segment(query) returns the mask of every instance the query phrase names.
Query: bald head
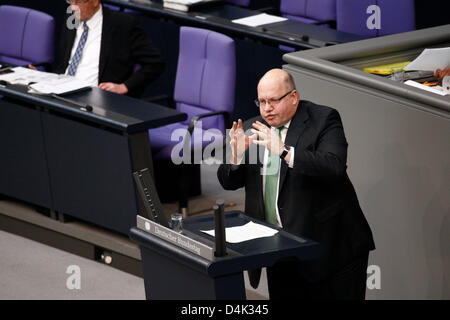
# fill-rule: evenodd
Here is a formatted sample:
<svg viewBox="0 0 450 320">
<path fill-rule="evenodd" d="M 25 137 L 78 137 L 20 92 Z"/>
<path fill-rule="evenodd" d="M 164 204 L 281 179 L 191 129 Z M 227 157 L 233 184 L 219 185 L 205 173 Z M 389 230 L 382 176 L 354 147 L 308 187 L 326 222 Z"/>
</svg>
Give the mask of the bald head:
<svg viewBox="0 0 450 320">
<path fill-rule="evenodd" d="M 291 75 L 287 72 L 281 69 L 276 68 L 270 70 L 264 74 L 261 78 L 258 83 L 258 89 L 261 82 L 268 82 L 279 85 L 281 84 L 287 91 L 290 91 L 296 89 L 295 84 Z"/>
<path fill-rule="evenodd" d="M 260 105 L 260 113 L 264 120 L 270 125 L 274 127 L 278 127 L 287 123 L 295 114 L 299 101 L 299 99 L 292 76 L 282 69 L 272 69 L 265 74 L 260 80 L 257 88 L 258 94 L 258 98 Z"/>
</svg>

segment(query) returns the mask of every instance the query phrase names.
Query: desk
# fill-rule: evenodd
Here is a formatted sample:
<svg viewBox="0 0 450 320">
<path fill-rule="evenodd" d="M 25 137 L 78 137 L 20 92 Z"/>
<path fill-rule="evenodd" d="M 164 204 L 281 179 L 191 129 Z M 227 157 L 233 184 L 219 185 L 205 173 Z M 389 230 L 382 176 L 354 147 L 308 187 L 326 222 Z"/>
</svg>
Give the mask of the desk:
<svg viewBox="0 0 450 320">
<path fill-rule="evenodd" d="M 191 12 L 184 12 L 164 9 L 161 3 L 147 3 L 140 0 L 131 1 L 117 0 L 104 0 L 103 3 L 135 10 L 140 21 L 150 38 L 161 51 L 167 62 L 166 71 L 147 91 L 146 95 L 167 94 L 171 95 L 174 87 L 178 57 L 179 26 L 189 26 L 208 29 L 219 32 L 234 38 L 236 45 L 236 60 L 237 71 L 236 75 L 235 108 L 232 117 L 233 121 L 240 118 L 245 120 L 259 114 L 259 109 L 254 107 L 253 101 L 256 97 L 256 91 L 257 83 L 262 75 L 271 68 L 280 68 L 283 63 L 282 56 L 286 52 L 280 49 L 280 44 L 301 50 L 322 47 L 330 44 L 361 40 L 361 36 L 345 33 L 323 27 L 290 20 L 254 28 L 232 23 L 231 20 L 257 14 L 261 12 L 231 5 L 222 4 L 204 8 Z M 309 40 L 302 40 L 302 35 L 307 35 Z"/>
<path fill-rule="evenodd" d="M 448 253 L 450 234 L 449 220 L 450 142 L 450 96 L 441 96 L 376 75 L 366 73 L 361 70 L 366 67 L 413 60 L 426 48 L 450 46 L 450 25 L 438 27 L 290 54 L 284 57 L 288 64 L 284 68 L 291 72 L 303 98 L 335 108 L 340 112 L 349 146 L 348 159 L 348 172 L 353 182 L 365 214 L 373 231 L 377 249 L 371 254 L 369 264 L 381 266 L 382 279 L 390 279 L 382 284 L 382 290 L 367 290 L 368 299 L 449 299 L 449 292 L 443 289 L 450 287 Z"/>
<path fill-rule="evenodd" d="M 23 86 L 0 86 L 0 95 L 5 96 L 0 101 L 0 149 L 2 153 L 0 160 L 0 194 L 15 198 L 113 230 L 126 234 L 135 223 L 135 215 L 144 207 L 137 200 L 132 172 L 148 167 L 152 168 L 151 153 L 147 129 L 185 120 L 187 116 L 174 110 L 128 97 L 115 94 L 95 88 L 89 91 L 72 94 L 67 96 L 71 100 L 93 106 L 93 112 L 83 111 L 77 106 L 51 98 L 28 94 Z"/>
<path fill-rule="evenodd" d="M 261 12 L 227 4 L 210 5 L 204 8 L 200 8 L 189 12 L 184 12 L 163 8 L 161 1 L 131 0 L 133 1 L 119 0 L 106 0 L 102 2 L 109 4 L 142 12 L 151 17 L 161 18 L 167 20 L 172 20 L 178 24 L 189 25 L 213 30 L 227 34 L 233 37 L 238 37 L 251 39 L 275 45 L 284 45 L 293 47 L 301 50 L 321 47 L 338 43 L 354 41 L 364 39 L 363 36 L 347 33 L 315 25 L 292 20 L 265 25 L 262 27 L 249 27 L 231 22 L 232 20 L 255 15 Z"/>
</svg>

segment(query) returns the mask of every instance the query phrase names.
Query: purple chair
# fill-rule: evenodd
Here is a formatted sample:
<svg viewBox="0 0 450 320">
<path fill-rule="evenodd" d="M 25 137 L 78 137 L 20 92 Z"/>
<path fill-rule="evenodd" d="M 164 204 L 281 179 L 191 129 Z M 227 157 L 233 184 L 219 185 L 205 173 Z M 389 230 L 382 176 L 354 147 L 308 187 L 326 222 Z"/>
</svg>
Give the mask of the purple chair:
<svg viewBox="0 0 450 320">
<path fill-rule="evenodd" d="M 336 6 L 337 14 L 337 29 L 346 32 L 371 37 L 381 36 L 415 30 L 415 7 L 414 0 L 398 0 L 394 1 L 390 0 L 337 0 Z M 367 21 L 374 11 L 367 12 L 368 7 L 372 5 L 377 5 L 380 9 L 380 29 L 369 29 L 367 26 Z"/>
<path fill-rule="evenodd" d="M 47 14 L 31 9 L 14 6 L 4 5 L 0 7 L 0 61 L 14 65 L 24 66 L 29 64 L 40 65 L 50 65 L 54 59 L 54 33 L 55 25 L 53 17 Z"/>
<path fill-rule="evenodd" d="M 331 27 L 335 28 L 336 24 L 336 0 L 280 0 L 280 11 L 283 16 L 289 19 L 311 24 L 322 25 L 325 27 Z M 280 49 L 289 52 L 295 51 L 295 49 L 284 45 L 279 45 Z"/>
<path fill-rule="evenodd" d="M 122 11 L 126 13 L 141 14 L 137 11 L 132 9 L 125 8 L 122 10 L 123 9 L 119 6 L 117 6 L 109 4 L 102 4 L 102 6 L 107 8 L 113 11 Z"/>
<path fill-rule="evenodd" d="M 186 150 L 191 149 L 191 154 L 195 154 L 195 150 L 201 150 L 214 139 L 222 139 L 229 124 L 229 119 L 234 107 L 236 64 L 234 40 L 227 36 L 208 30 L 189 27 L 180 27 L 180 41 L 179 54 L 174 93 L 177 111 L 188 113 L 188 117 L 186 121 L 149 130 L 149 136 L 154 159 L 172 161 L 171 155 L 173 147 L 180 142 L 171 140 L 172 133 L 178 129 L 184 130 L 183 136 Z M 177 184 L 184 190 L 179 190 L 180 208 L 187 208 L 187 193 L 189 189 L 188 183 L 180 177 L 181 181 Z M 216 129 L 207 131 L 208 136 L 204 136 L 207 129 Z M 182 171 L 186 169 L 187 165 L 182 165 Z M 184 156 L 182 149 L 178 156 Z"/>
<path fill-rule="evenodd" d="M 306 23 L 322 25 L 334 26 L 336 22 L 336 0 L 280 0 L 280 11 L 283 16 L 288 18 L 294 20 Z"/>
</svg>

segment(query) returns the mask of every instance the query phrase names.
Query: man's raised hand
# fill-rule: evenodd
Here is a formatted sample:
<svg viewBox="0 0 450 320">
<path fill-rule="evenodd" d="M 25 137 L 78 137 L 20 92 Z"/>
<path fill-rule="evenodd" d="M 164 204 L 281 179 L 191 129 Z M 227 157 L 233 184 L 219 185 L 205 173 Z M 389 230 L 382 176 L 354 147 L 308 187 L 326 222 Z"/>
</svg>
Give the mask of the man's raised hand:
<svg viewBox="0 0 450 320">
<path fill-rule="evenodd" d="M 232 152 L 232 157 L 231 162 L 234 164 L 238 164 L 242 158 L 245 152 L 248 148 L 252 140 L 257 139 L 255 134 L 251 136 L 246 136 L 243 127 L 242 121 L 240 118 L 237 123 L 235 120 L 231 129 L 229 132 L 230 140 L 230 144 Z"/>
</svg>

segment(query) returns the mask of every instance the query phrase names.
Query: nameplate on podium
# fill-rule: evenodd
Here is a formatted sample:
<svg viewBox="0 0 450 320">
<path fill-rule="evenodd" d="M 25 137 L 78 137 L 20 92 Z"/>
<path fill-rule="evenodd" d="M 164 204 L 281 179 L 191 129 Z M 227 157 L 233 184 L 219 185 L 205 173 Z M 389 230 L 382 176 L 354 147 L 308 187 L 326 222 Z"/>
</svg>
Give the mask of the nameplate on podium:
<svg viewBox="0 0 450 320">
<path fill-rule="evenodd" d="M 204 258 L 209 260 L 213 260 L 214 254 L 214 249 L 187 236 L 165 227 L 158 223 L 154 222 L 139 215 L 137 215 L 137 228 L 138 228 L 155 236 L 178 246 L 188 251 L 196 254 Z"/>
</svg>

